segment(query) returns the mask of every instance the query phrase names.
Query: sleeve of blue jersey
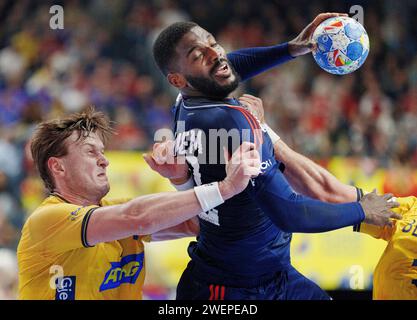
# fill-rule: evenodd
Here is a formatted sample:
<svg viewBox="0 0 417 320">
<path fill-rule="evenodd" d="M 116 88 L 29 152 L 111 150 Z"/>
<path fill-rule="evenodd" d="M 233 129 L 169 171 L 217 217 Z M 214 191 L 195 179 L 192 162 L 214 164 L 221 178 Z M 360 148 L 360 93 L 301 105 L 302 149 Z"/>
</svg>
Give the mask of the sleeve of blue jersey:
<svg viewBox="0 0 417 320">
<path fill-rule="evenodd" d="M 268 175 L 263 183 L 259 184 L 259 187 L 254 189 L 254 195 L 258 203 L 263 210 L 280 229 L 287 232 L 296 232 L 313 233 L 330 231 L 348 226 L 359 224 L 364 220 L 365 216 L 364 212 L 361 206 L 358 202 L 339 204 L 335 204 L 323 202 L 295 193 L 282 173 L 278 170 L 272 170 Z"/>
<path fill-rule="evenodd" d="M 236 144 L 232 146 L 231 140 L 229 138 L 228 151 L 233 153 L 237 147 L 244 141 L 254 142 L 254 132 L 250 128 L 248 122 L 243 117 L 239 116 L 239 111 L 226 108 L 213 108 L 202 117 L 198 118 L 198 128 L 204 131 L 208 138 L 210 134 L 210 130 L 225 130 L 231 137 L 232 131 L 230 130 L 236 130 L 236 132 L 238 139 Z M 194 123 L 190 121 L 191 127 L 193 127 Z"/>
<path fill-rule="evenodd" d="M 289 54 L 288 47 L 288 43 L 284 43 L 273 46 L 265 47 L 246 48 L 234 51 L 228 54 L 227 57 L 236 71 L 240 76 L 242 81 L 247 80 L 261 73 L 295 58 Z"/>
</svg>

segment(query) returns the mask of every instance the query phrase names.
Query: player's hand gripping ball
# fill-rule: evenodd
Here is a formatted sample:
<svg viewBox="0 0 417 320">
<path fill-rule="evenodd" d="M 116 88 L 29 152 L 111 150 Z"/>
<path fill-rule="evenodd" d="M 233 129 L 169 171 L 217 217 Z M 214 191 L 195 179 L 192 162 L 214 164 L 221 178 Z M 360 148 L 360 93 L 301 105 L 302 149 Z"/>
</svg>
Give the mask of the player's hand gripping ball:
<svg viewBox="0 0 417 320">
<path fill-rule="evenodd" d="M 362 25 L 354 19 L 347 17 L 333 17 L 322 22 L 316 29 L 313 34 L 312 41 L 317 45 L 312 52 L 314 58 L 319 66 L 326 71 L 333 74 L 342 75 L 350 73 L 358 69 L 365 61 L 369 52 L 369 39 L 367 33 Z"/>
</svg>

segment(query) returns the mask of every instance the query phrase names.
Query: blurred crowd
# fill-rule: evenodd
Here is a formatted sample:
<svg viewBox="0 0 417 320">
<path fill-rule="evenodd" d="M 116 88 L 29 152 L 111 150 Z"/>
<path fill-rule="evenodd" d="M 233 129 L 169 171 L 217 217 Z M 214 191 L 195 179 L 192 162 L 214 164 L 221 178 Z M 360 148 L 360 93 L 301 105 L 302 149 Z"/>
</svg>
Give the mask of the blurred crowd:
<svg viewBox="0 0 417 320">
<path fill-rule="evenodd" d="M 370 37 L 371 50 L 367 61 L 360 70 L 350 75 L 341 77 L 327 74 L 316 65 L 310 55 L 298 58 L 244 84 L 235 95 L 245 92 L 262 97 L 270 126 L 276 129 L 282 138 L 297 150 L 317 159 L 338 155 L 373 159 L 374 167 L 401 168 L 417 168 L 417 44 L 416 40 L 417 25 L 413 20 L 417 13 L 417 1 L 334 1 L 312 0 L 238 1 L 206 0 L 156 0 L 152 1 L 118 0 L 64 1 L 2 0 L 0 7 L 0 280 L 5 266 L 16 264 L 10 252 L 16 247 L 26 211 L 30 206 L 31 196 L 44 191 L 34 171 L 28 151 L 28 142 L 36 124 L 43 119 L 54 118 L 65 113 L 77 111 L 91 104 L 106 112 L 114 122 L 118 134 L 108 147 L 114 150 L 146 150 L 152 144 L 154 131 L 163 127 L 171 127 L 171 108 L 177 92 L 168 86 L 153 61 L 151 50 L 153 41 L 160 30 L 170 23 L 181 20 L 193 20 L 212 32 L 227 51 L 245 47 L 270 45 L 293 39 L 318 13 L 327 11 L 348 12 L 352 4 L 363 5 L 365 27 Z M 56 3 L 64 8 L 64 29 L 51 30 L 49 23 L 51 16 L 48 9 Z M 0 285 L 0 298 L 5 297 L 13 290 L 13 282 Z"/>
</svg>

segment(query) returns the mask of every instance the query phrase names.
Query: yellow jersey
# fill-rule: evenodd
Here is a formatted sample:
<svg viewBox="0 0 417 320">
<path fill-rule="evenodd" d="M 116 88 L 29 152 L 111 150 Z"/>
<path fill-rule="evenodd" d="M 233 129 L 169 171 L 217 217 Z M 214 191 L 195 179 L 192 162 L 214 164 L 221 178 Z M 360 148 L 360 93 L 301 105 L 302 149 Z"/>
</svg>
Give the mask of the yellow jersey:
<svg viewBox="0 0 417 320">
<path fill-rule="evenodd" d="M 145 274 L 144 253 L 144 246 L 142 241 L 149 241 L 149 237 L 139 237 L 135 236 L 125 239 L 89 246 L 86 240 L 86 229 L 91 213 L 99 206 L 81 206 L 69 203 L 54 194 L 46 198 L 43 202 L 27 220 L 23 228 L 17 252 L 19 271 L 19 299 L 28 299 L 67 300 L 90 299 L 141 299 Z M 116 201 L 101 201 L 102 206 L 114 205 L 126 202 L 128 199 Z"/>
<path fill-rule="evenodd" d="M 392 210 L 402 215 L 402 220 L 394 221 L 394 227 L 379 227 L 365 224 L 361 224 L 355 231 L 366 233 L 376 238 L 388 241 L 387 246 L 378 263 L 374 271 L 373 282 L 373 299 L 378 300 L 417 300 L 417 197 L 396 198 L 401 206 Z"/>
</svg>

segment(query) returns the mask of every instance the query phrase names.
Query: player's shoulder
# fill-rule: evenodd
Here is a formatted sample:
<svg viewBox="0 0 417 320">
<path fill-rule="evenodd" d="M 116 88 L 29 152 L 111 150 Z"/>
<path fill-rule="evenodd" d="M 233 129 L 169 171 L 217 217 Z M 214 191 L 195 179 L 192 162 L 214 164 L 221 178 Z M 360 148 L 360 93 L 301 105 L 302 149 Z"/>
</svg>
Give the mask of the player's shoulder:
<svg viewBox="0 0 417 320">
<path fill-rule="evenodd" d="M 32 214 L 30 217 L 33 218 L 31 219 L 36 218 L 51 214 L 51 213 L 55 213 L 64 212 L 72 208 L 77 206 L 75 205 L 70 203 L 56 196 L 52 195 L 51 195 L 49 196 L 48 196 Z"/>
<path fill-rule="evenodd" d="M 28 219 L 28 223 L 30 223 L 32 227 L 36 226 L 40 228 L 52 226 L 63 219 L 71 219 L 71 217 L 76 217 L 81 211 L 85 211 L 86 206 L 78 205 L 70 203 L 56 196 L 52 195 L 45 199 L 37 209 L 32 213 Z M 96 206 L 88 206 L 91 207 L 98 207 Z"/>
<path fill-rule="evenodd" d="M 208 109 L 217 110 L 220 108 L 224 108 L 226 106 L 230 106 L 236 103 L 234 99 L 212 99 L 204 97 L 185 97 L 180 101 L 180 105 L 186 110 L 199 110 L 203 109 L 210 110 Z"/>
<path fill-rule="evenodd" d="M 188 123 L 189 124 L 197 124 L 201 127 L 213 128 L 222 127 L 236 127 L 237 123 L 238 123 L 236 115 L 239 115 L 239 110 L 243 108 L 235 103 L 233 99 L 219 100 L 215 100 L 204 98 L 189 98 L 183 100 L 182 105 L 183 110 Z"/>
</svg>

